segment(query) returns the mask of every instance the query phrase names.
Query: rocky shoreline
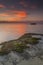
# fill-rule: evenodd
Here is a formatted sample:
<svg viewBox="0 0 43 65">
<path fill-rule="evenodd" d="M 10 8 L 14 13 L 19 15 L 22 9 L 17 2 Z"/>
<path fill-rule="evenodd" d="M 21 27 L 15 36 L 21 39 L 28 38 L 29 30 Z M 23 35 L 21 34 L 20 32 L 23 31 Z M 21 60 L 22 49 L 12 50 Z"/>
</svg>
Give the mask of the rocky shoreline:
<svg viewBox="0 0 43 65">
<path fill-rule="evenodd" d="M 25 34 L 19 38 L 15 40 L 7 41 L 0 44 L 1 45 L 3 46 L 0 48 L 0 62 L 1 64 L 0 65 L 6 65 L 8 62 L 8 65 L 16 65 L 21 62 L 21 61 L 25 59 L 26 60 L 33 59 L 35 57 L 40 58 L 40 60 L 43 60 L 43 42 L 41 43 L 39 42 L 43 39 L 39 37 L 40 38 L 34 37 L 32 37 L 32 34 L 28 33 Z M 35 34 L 34 33 L 34 35 L 35 35 Z M 37 35 L 38 35 L 38 34 L 37 33 Z M 41 47 L 41 45 L 42 45 L 42 46 Z"/>
</svg>

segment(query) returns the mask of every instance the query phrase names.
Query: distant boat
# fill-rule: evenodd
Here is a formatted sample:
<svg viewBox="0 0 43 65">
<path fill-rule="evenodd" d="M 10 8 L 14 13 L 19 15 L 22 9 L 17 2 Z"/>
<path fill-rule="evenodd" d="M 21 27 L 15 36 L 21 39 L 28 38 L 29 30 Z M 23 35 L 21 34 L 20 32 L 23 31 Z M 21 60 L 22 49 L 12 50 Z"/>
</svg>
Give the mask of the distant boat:
<svg viewBox="0 0 43 65">
<path fill-rule="evenodd" d="M 32 25 L 36 25 L 38 23 L 29 23 Z"/>
</svg>

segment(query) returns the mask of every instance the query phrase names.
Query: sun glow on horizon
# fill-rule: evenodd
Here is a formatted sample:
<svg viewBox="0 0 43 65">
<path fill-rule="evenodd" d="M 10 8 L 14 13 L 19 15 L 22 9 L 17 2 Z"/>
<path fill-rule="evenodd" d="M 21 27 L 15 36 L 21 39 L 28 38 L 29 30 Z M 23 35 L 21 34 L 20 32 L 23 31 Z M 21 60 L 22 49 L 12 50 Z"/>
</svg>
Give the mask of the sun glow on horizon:
<svg viewBox="0 0 43 65">
<path fill-rule="evenodd" d="M 0 21 L 21 21 L 26 18 L 27 15 L 25 11 L 8 11 L 10 12 L 5 13 L 7 12 L 3 13 L 0 13 Z"/>
</svg>

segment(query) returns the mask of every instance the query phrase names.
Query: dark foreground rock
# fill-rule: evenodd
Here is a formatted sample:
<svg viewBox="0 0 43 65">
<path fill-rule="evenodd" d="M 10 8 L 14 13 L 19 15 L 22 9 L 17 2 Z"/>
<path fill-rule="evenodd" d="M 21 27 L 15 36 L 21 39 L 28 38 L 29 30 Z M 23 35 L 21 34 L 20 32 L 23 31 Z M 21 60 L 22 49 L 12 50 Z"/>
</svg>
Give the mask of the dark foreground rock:
<svg viewBox="0 0 43 65">
<path fill-rule="evenodd" d="M 33 58 L 36 57 L 40 59 L 41 60 L 43 60 L 43 42 L 40 43 L 41 39 L 41 38 L 32 37 L 32 35 L 30 34 L 25 34 L 16 40 L 7 41 L 0 44 L 1 45 L 3 46 L 0 48 L 0 65 L 16 65 L 22 61 L 22 60 L 26 60 L 26 61 L 31 59 L 35 59 Z"/>
<path fill-rule="evenodd" d="M 31 36 L 33 35 L 30 34 L 25 34 L 16 40 L 7 41 L 0 44 L 1 45 L 3 46 L 0 48 L 0 55 L 4 55 L 5 53 L 5 55 L 12 51 L 17 51 L 15 52 L 21 53 L 26 49 L 31 47 L 31 45 L 35 45 L 39 43 L 39 40 L 41 40 L 41 38 L 36 38 Z"/>
</svg>

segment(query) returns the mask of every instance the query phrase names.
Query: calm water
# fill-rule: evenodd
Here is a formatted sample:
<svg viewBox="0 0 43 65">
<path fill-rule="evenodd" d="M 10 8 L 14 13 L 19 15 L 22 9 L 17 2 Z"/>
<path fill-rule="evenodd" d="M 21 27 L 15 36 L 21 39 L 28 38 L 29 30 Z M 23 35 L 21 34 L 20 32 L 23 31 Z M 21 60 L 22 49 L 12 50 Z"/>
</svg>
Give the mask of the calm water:
<svg viewBox="0 0 43 65">
<path fill-rule="evenodd" d="M 23 24 L 0 24 L 0 42 L 3 42 L 7 40 L 15 39 L 19 37 L 25 33 L 43 33 L 43 25 L 35 25 Z"/>
</svg>

